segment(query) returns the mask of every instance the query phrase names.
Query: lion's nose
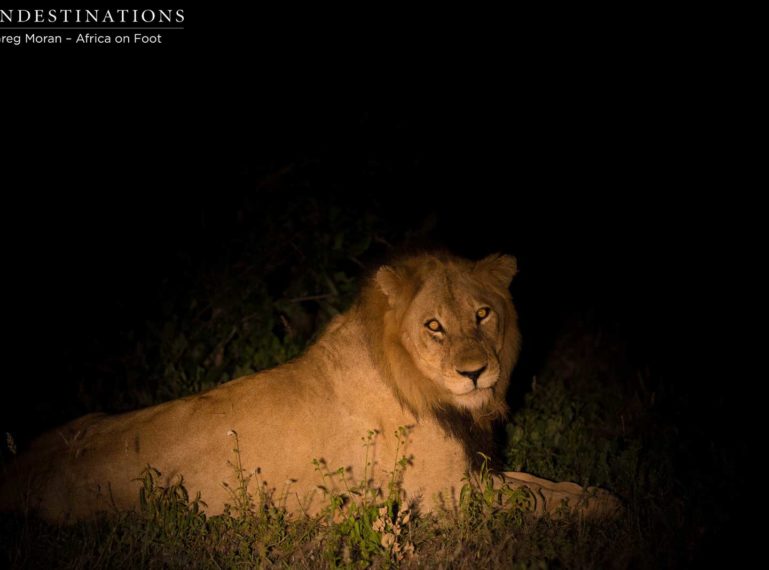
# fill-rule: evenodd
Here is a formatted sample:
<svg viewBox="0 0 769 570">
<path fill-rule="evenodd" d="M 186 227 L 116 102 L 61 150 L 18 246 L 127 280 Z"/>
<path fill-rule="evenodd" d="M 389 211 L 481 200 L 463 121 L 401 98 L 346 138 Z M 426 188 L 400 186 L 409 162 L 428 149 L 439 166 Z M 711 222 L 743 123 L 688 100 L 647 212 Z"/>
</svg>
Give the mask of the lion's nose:
<svg viewBox="0 0 769 570">
<path fill-rule="evenodd" d="M 486 370 L 487 366 L 484 366 L 476 370 L 470 371 L 466 371 L 456 370 L 459 374 L 468 378 L 472 380 L 474 384 L 475 384 L 482 373 Z"/>
</svg>

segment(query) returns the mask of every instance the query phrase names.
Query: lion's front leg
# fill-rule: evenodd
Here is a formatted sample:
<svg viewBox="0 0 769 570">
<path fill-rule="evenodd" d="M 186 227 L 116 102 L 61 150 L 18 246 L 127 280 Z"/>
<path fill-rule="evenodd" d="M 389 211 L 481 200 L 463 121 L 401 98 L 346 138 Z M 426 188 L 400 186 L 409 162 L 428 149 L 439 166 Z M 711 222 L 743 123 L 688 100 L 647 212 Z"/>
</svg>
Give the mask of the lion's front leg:
<svg viewBox="0 0 769 570">
<path fill-rule="evenodd" d="M 567 512 L 573 512 L 587 519 L 611 518 L 616 517 L 623 509 L 622 504 L 616 496 L 605 490 L 595 487 L 584 488 L 574 482 L 555 482 L 520 472 L 503 472 L 500 483 L 514 488 L 527 487 L 531 493 L 533 500 L 533 513 L 539 516 L 546 514 L 557 516 Z"/>
</svg>

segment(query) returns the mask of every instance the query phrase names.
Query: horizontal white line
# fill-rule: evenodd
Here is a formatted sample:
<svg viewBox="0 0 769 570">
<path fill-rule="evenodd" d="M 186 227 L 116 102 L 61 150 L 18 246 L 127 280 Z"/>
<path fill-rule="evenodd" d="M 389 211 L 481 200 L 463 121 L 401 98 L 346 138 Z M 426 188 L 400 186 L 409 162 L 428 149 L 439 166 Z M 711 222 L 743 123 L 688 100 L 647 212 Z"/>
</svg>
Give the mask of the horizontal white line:
<svg viewBox="0 0 769 570">
<path fill-rule="evenodd" d="M 182 30 L 186 28 L 182 27 L 0 27 L 0 30 L 37 30 L 41 31 L 52 30 Z"/>
</svg>

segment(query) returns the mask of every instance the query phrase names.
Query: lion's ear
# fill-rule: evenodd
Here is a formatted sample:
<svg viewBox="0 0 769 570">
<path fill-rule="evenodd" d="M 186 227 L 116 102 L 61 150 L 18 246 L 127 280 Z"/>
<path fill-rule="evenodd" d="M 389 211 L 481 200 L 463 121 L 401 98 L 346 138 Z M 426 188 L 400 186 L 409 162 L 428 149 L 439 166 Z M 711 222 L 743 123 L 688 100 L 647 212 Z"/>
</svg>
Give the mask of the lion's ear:
<svg viewBox="0 0 769 570">
<path fill-rule="evenodd" d="M 483 274 L 500 286 L 506 289 L 510 286 L 513 278 L 517 272 L 517 261 L 515 257 L 507 255 L 497 254 L 493 254 L 476 263 L 474 272 Z"/>
<path fill-rule="evenodd" d="M 395 269 L 386 265 L 379 268 L 375 278 L 378 285 L 382 292 L 386 295 L 391 306 L 394 305 L 403 284 L 403 278 Z"/>
</svg>

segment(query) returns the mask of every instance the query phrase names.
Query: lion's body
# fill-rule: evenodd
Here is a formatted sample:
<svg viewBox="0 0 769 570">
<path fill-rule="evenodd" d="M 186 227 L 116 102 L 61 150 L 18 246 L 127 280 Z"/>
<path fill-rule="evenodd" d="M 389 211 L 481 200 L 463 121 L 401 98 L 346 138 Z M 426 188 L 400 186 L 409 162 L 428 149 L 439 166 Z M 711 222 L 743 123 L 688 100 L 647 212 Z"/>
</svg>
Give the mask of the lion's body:
<svg viewBox="0 0 769 570">
<path fill-rule="evenodd" d="M 362 439 L 371 430 L 377 430 L 369 451 L 373 483 L 385 489 L 397 460 L 404 455 L 412 460 L 403 475 L 403 489 L 412 498 L 422 497 L 424 507 L 432 509 L 439 496 L 451 501 L 471 465 L 473 440 L 483 441 L 491 420 L 504 414 L 507 382 L 518 355 L 520 339 L 508 286 L 516 269 L 512 258 L 495 256 L 476 263 L 451 257 L 418 256 L 381 271 L 365 285 L 358 303 L 334 321 L 302 356 L 280 367 L 233 381 L 206 392 L 123 415 L 88 415 L 39 438 L 15 467 L 19 474 L 3 492 L 18 494 L 26 487 L 29 503 L 49 519 L 84 518 L 100 510 L 135 508 L 138 502 L 138 477 L 148 464 L 160 471 L 164 481 L 175 481 L 180 474 L 192 497 L 199 491 L 211 514 L 220 513 L 232 498 L 224 484 L 237 487 L 233 432 L 237 433 L 241 464 L 248 474 L 259 470 L 258 478 L 279 497 L 285 496 L 288 510 L 314 512 L 320 504 L 319 485 L 325 484 L 312 459 L 324 460 L 330 471 L 344 466 L 346 479 L 358 483 L 364 476 L 366 453 Z M 395 432 L 404 425 L 409 433 L 399 449 Z M 439 320 L 443 328 L 437 332 L 425 319 Z"/>
</svg>

